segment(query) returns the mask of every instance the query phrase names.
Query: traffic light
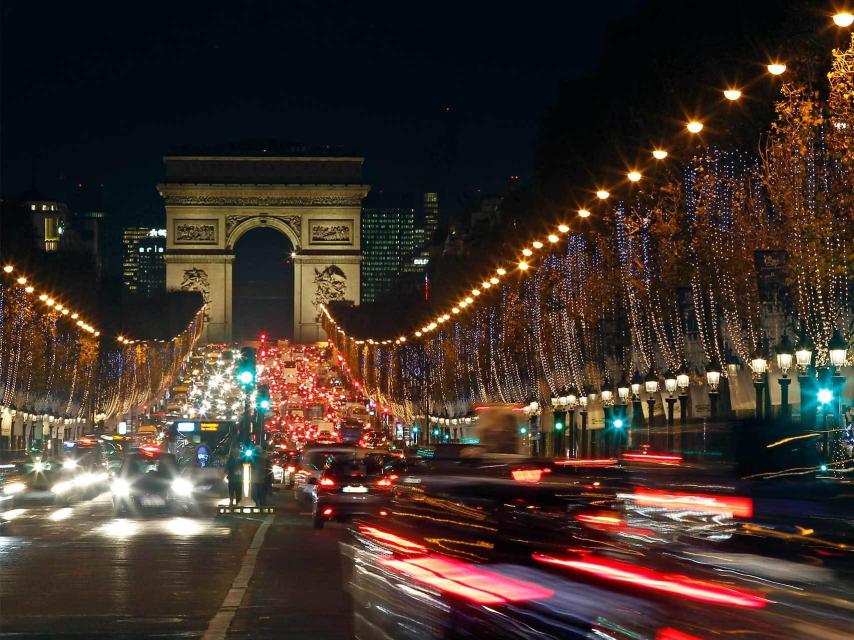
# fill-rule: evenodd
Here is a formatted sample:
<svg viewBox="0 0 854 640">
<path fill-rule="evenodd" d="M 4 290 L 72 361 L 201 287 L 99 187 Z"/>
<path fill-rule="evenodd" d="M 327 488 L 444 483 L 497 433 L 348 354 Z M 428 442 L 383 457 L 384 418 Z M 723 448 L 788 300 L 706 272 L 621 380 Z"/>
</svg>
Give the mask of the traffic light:
<svg viewBox="0 0 854 640">
<path fill-rule="evenodd" d="M 241 348 L 241 356 L 237 370 L 237 380 L 244 389 L 247 390 L 254 386 L 256 373 L 256 352 L 254 348 L 248 347 Z"/>
<path fill-rule="evenodd" d="M 613 426 L 618 429 L 620 429 L 624 426 L 624 422 L 622 418 L 617 418 L 613 420 Z"/>
<path fill-rule="evenodd" d="M 270 392 L 269 385 L 263 384 L 257 386 L 256 405 L 258 410 L 265 412 L 271 408 Z"/>
<path fill-rule="evenodd" d="M 566 413 L 562 411 L 555 411 L 554 416 L 554 430 L 557 432 L 562 432 L 565 426 Z"/>
<path fill-rule="evenodd" d="M 245 460 L 250 460 L 253 458 L 254 454 L 254 449 L 251 445 L 246 447 L 243 450 L 242 455 Z"/>
<path fill-rule="evenodd" d="M 817 398 L 818 402 L 822 405 L 826 405 L 831 403 L 833 399 L 833 393 L 831 389 L 825 388 L 820 388 L 817 394 Z"/>
<path fill-rule="evenodd" d="M 528 432 L 528 428 L 525 426 L 521 426 L 519 429 L 519 434 L 522 435 L 526 435 Z"/>
</svg>

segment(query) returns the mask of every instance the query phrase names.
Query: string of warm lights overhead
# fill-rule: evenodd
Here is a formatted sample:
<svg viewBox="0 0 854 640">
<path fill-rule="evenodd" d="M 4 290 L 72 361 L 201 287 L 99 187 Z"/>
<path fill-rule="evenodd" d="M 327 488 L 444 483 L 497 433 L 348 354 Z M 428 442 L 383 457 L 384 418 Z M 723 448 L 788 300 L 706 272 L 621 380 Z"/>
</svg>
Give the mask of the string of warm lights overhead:
<svg viewBox="0 0 854 640">
<path fill-rule="evenodd" d="M 471 285 L 459 300 L 444 309 L 409 335 L 404 334 L 394 339 L 376 339 L 372 337 L 355 339 L 356 344 L 384 345 L 405 343 L 408 339 L 425 338 L 449 321 L 470 311 L 494 288 L 512 273 L 525 276 L 535 268 L 537 259 L 560 242 L 574 231 L 569 224 L 562 222 L 542 239 L 537 239 L 527 243 L 518 250 L 518 258 L 513 262 L 500 264 L 478 283 Z M 644 175 L 649 167 L 672 158 L 671 151 L 664 145 L 646 151 L 653 160 L 645 166 L 632 167 L 625 171 L 625 181 L 618 184 L 597 186 L 590 191 L 595 194 L 594 203 L 603 203 L 613 197 L 612 191 L 621 187 L 637 185 L 645 179 Z M 684 131 L 691 136 L 700 136 L 708 124 L 708 118 L 694 117 L 684 122 Z M 765 66 L 765 77 L 778 78 L 786 74 L 787 66 L 782 60 L 770 60 Z M 746 96 L 741 86 L 728 86 L 720 91 L 724 100 L 731 103 L 741 100 Z M 840 28 L 848 28 L 854 24 L 854 14 L 847 11 L 839 11 L 832 16 L 833 23 Z M 581 206 L 577 211 L 577 217 L 583 221 L 593 216 L 594 204 Z M 320 306 L 330 323 L 343 335 L 347 335 L 325 306 Z"/>
<path fill-rule="evenodd" d="M 91 324 L 81 317 L 79 313 L 67 305 L 62 303 L 52 295 L 46 292 L 37 291 L 28 278 L 21 272 L 12 265 L 7 264 L 2 269 L 3 273 L 14 279 L 15 284 L 21 287 L 26 294 L 34 296 L 43 303 L 47 313 L 56 312 L 62 317 L 66 317 L 82 330 L 88 332 L 96 337 L 100 337 L 100 332 Z"/>
</svg>

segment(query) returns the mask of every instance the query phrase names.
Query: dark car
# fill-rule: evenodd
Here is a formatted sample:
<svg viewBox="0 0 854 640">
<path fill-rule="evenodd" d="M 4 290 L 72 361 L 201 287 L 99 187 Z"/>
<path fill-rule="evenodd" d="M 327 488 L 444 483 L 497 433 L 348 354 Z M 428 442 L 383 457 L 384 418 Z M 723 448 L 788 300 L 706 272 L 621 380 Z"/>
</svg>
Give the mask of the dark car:
<svg viewBox="0 0 854 640">
<path fill-rule="evenodd" d="M 189 478 L 181 474 L 173 455 L 154 449 L 143 448 L 127 455 L 121 469 L 112 484 L 113 508 L 118 515 L 131 511 L 138 512 L 148 510 L 190 510 L 194 505 L 193 495 L 195 487 Z"/>
<path fill-rule="evenodd" d="M 325 466 L 318 478 L 308 478 L 308 491 L 303 494 L 309 496 L 312 503 L 312 519 L 314 528 L 322 528 L 327 520 L 346 520 L 355 515 L 384 515 L 386 506 L 390 498 L 391 480 L 386 476 L 370 473 L 364 464 L 353 461 L 346 460 L 332 462 Z"/>
</svg>

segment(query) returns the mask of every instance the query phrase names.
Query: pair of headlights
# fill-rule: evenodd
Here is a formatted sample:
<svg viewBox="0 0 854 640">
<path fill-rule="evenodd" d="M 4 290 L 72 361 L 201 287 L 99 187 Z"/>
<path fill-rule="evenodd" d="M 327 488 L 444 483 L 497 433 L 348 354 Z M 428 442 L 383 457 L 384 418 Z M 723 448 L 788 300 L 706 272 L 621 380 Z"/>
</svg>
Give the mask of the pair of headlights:
<svg viewBox="0 0 854 640">
<path fill-rule="evenodd" d="M 191 482 L 184 478 L 175 478 L 170 485 L 173 493 L 180 496 L 191 496 L 194 488 Z M 122 497 L 130 496 L 131 484 L 126 480 L 119 478 L 114 481 L 112 485 L 112 493 L 117 496 Z"/>
</svg>

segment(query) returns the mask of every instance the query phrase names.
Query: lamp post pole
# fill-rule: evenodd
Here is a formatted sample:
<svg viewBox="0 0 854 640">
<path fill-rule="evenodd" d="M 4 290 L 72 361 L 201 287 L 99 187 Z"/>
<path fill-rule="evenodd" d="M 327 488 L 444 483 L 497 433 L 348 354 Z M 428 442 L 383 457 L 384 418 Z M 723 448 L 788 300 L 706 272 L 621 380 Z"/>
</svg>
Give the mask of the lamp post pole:
<svg viewBox="0 0 854 640">
<path fill-rule="evenodd" d="M 648 372 L 645 378 L 644 383 L 645 390 L 648 395 L 647 399 L 648 409 L 647 434 L 646 440 L 648 445 L 652 445 L 652 430 L 654 418 L 655 404 L 655 397 L 659 389 L 659 382 L 652 367 Z"/>
<path fill-rule="evenodd" d="M 631 381 L 632 401 L 633 411 L 632 418 L 633 426 L 636 428 L 640 428 L 643 424 L 642 401 L 640 396 L 643 380 L 639 372 L 637 369 Z"/>
<path fill-rule="evenodd" d="M 813 345 L 810 339 L 804 323 L 801 323 L 798 344 L 795 350 L 795 356 L 800 394 L 800 414 L 802 429 L 809 430 L 814 428 L 815 416 L 815 406 L 812 402 L 813 384 L 813 379 L 810 374 L 813 352 Z"/>
<path fill-rule="evenodd" d="M 613 388 L 607 378 L 601 392 L 603 403 L 604 424 L 601 437 L 597 441 L 597 450 L 595 453 L 591 451 L 591 455 L 608 455 L 608 451 L 609 431 L 611 428 L 613 417 L 613 411 L 614 393 Z"/>
<path fill-rule="evenodd" d="M 676 376 L 677 384 L 679 391 L 678 397 L 680 406 L 680 427 L 684 428 L 687 424 L 688 406 L 688 390 L 690 382 L 689 376 L 685 368 L 683 367 Z"/>
<path fill-rule="evenodd" d="M 707 367 L 706 372 L 706 379 L 709 389 L 710 419 L 715 422 L 718 418 L 719 387 L 721 376 L 721 367 L 717 360 L 713 359 Z"/>
<path fill-rule="evenodd" d="M 579 399 L 581 409 L 580 413 L 581 417 L 581 431 L 577 457 L 583 458 L 587 456 L 588 414 L 588 405 L 590 398 L 589 392 L 585 389 Z"/>
<path fill-rule="evenodd" d="M 613 410 L 616 415 L 615 420 L 620 420 L 623 424 L 626 430 L 626 445 L 627 449 L 631 447 L 632 441 L 632 432 L 630 423 L 626 418 L 627 407 L 630 391 L 630 386 L 624 376 L 618 385 L 618 395 L 620 402 L 619 407 Z M 622 439 L 621 433 L 616 434 Z"/>
<path fill-rule="evenodd" d="M 792 365 L 795 356 L 793 347 L 786 333 L 785 332 L 776 348 L 776 357 L 778 366 L 782 372 L 779 381 L 781 392 L 781 409 L 780 414 L 783 422 L 788 423 L 791 417 L 791 410 L 789 402 L 789 387 L 791 380 L 788 376 L 788 372 Z"/>
</svg>

